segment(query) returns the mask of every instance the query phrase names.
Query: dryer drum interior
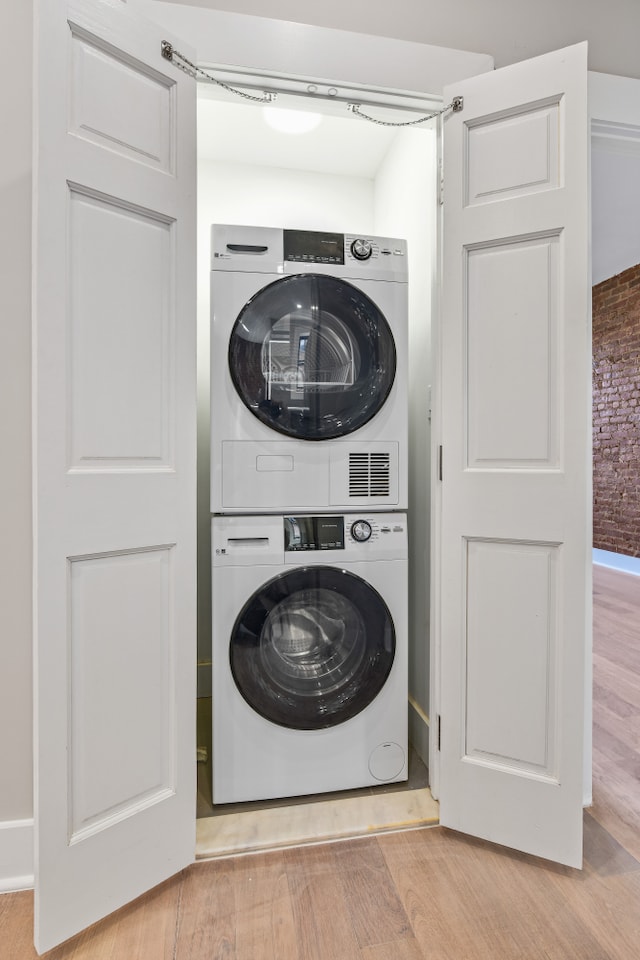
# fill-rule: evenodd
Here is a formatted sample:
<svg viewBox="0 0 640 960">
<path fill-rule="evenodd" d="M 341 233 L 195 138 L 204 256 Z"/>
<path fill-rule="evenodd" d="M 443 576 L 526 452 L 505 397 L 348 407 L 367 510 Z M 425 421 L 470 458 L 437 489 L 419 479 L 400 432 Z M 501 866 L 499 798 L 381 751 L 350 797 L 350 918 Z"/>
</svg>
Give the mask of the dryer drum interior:
<svg viewBox="0 0 640 960">
<path fill-rule="evenodd" d="M 356 715 L 372 702 L 385 684 L 393 663 L 396 639 L 391 614 L 378 592 L 362 579 L 346 571 L 331 567 L 307 567 L 286 572 L 263 585 L 245 604 L 234 625 L 230 643 L 230 664 L 236 686 L 249 705 L 267 720 L 292 729 L 311 730 L 334 726 Z"/>
<path fill-rule="evenodd" d="M 333 439 L 349 434 L 366 424 L 383 406 L 393 384 L 396 367 L 396 350 L 390 327 L 381 311 L 368 296 L 346 281 L 325 275 L 301 274 L 277 280 L 256 293 L 241 311 L 232 330 L 229 346 L 229 368 L 235 388 L 248 409 L 267 426 L 283 434 L 305 440 Z"/>
</svg>

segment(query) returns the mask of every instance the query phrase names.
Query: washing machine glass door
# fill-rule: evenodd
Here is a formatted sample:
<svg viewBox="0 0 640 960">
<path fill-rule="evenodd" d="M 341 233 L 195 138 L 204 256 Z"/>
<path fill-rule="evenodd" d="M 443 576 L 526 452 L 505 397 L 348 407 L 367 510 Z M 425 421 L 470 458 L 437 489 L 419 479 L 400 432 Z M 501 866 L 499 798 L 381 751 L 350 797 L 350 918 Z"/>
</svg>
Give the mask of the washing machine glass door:
<svg viewBox="0 0 640 960">
<path fill-rule="evenodd" d="M 250 706 L 266 719 L 285 727 L 303 730 L 321 729 L 342 723 L 357 714 L 376 698 L 388 677 L 395 655 L 395 630 L 389 609 L 376 590 L 359 577 L 340 569 L 322 566 L 293 569 L 267 582 L 245 604 L 234 625 L 230 643 L 230 665 L 237 688 Z"/>
<path fill-rule="evenodd" d="M 345 281 L 330 276 L 301 274 L 279 279 L 256 293 L 239 314 L 231 334 L 229 348 L 229 369 L 237 392 L 250 411 L 266 425 L 283 434 L 306 440 L 322 440 L 345 436 L 367 423 L 383 405 L 393 384 L 396 367 L 396 350 L 389 324 L 376 304 L 364 293 Z"/>
</svg>

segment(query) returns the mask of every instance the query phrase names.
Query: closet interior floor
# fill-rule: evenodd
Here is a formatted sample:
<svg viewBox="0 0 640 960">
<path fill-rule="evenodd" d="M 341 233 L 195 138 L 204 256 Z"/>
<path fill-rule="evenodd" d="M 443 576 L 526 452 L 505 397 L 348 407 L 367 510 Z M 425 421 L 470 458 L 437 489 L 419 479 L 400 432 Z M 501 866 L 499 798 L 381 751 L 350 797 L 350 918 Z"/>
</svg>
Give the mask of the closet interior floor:
<svg viewBox="0 0 640 960">
<path fill-rule="evenodd" d="M 434 825 L 438 822 L 438 805 L 428 788 L 428 771 L 412 747 L 409 756 L 409 779 L 405 782 L 318 795 L 213 806 L 211 798 L 210 738 L 208 732 L 211 727 L 211 698 L 203 698 L 198 701 L 198 741 L 203 759 L 198 763 L 197 823 L 196 828 L 196 858 L 203 859 L 331 840 L 361 837 L 388 831 L 394 831 Z"/>
</svg>

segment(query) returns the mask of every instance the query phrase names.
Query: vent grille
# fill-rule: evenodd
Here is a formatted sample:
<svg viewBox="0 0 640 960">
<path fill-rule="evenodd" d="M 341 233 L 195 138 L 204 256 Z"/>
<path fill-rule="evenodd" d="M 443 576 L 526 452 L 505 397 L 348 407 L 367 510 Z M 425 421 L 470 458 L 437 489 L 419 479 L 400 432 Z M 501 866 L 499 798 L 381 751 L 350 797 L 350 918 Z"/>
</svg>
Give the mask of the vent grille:
<svg viewBox="0 0 640 960">
<path fill-rule="evenodd" d="M 372 497 L 390 497 L 390 453 L 349 453 L 349 496 L 361 498 Z"/>
</svg>

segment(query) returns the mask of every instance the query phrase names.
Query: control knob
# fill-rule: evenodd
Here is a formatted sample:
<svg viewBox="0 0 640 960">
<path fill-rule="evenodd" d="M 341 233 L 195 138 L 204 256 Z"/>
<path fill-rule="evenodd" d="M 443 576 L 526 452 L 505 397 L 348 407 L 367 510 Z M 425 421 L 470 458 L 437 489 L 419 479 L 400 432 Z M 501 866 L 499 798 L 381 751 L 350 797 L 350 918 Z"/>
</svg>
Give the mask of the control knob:
<svg viewBox="0 0 640 960">
<path fill-rule="evenodd" d="M 364 261 L 369 259 L 372 255 L 373 250 L 371 242 L 365 239 L 355 239 L 351 244 L 351 252 L 354 258 L 359 261 Z"/>
<path fill-rule="evenodd" d="M 370 539 L 372 532 L 372 526 L 367 520 L 356 520 L 351 527 L 351 535 L 355 541 L 362 543 Z"/>
</svg>

